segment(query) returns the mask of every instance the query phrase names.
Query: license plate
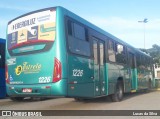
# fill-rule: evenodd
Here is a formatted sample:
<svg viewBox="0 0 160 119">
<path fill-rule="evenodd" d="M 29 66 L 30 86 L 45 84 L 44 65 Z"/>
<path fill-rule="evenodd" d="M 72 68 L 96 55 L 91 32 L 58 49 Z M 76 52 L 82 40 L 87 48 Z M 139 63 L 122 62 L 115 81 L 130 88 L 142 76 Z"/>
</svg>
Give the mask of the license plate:
<svg viewBox="0 0 160 119">
<path fill-rule="evenodd" d="M 22 92 L 27 93 L 31 93 L 32 91 L 32 89 L 30 88 L 24 88 L 23 87 Z"/>
</svg>

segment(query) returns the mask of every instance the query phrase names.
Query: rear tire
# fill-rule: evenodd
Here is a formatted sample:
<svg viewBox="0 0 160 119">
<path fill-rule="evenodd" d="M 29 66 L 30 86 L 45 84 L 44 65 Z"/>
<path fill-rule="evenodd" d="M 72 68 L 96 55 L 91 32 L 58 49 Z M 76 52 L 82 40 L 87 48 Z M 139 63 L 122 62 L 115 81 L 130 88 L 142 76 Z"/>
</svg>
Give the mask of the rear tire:
<svg viewBox="0 0 160 119">
<path fill-rule="evenodd" d="M 123 83 L 120 81 L 118 81 L 115 87 L 115 91 L 114 94 L 111 95 L 111 98 L 113 102 L 118 102 L 122 100 L 123 98 Z"/>
<path fill-rule="evenodd" d="M 80 98 L 74 98 L 75 101 L 80 102 L 85 102 L 89 100 L 90 99 Z"/>
<path fill-rule="evenodd" d="M 11 97 L 9 98 L 13 101 L 23 101 L 24 97 Z"/>
<path fill-rule="evenodd" d="M 74 98 L 74 100 L 78 102 L 83 101 L 83 99 L 81 98 Z"/>
</svg>

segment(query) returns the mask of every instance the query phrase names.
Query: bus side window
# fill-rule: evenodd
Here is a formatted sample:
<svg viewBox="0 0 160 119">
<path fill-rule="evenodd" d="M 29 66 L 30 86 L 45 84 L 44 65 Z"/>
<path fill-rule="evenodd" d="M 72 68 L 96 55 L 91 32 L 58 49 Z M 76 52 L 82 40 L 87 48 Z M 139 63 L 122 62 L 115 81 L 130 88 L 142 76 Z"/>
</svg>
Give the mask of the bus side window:
<svg viewBox="0 0 160 119">
<path fill-rule="evenodd" d="M 151 59 L 149 58 L 147 58 L 147 70 L 149 70 L 150 72 L 151 68 Z"/>
<path fill-rule="evenodd" d="M 75 38 L 86 41 L 85 28 L 75 23 L 73 23 L 74 30 L 74 34 Z"/>
<path fill-rule="evenodd" d="M 135 68 L 134 55 L 133 54 L 129 52 L 129 65 L 131 68 Z"/>
<path fill-rule="evenodd" d="M 145 64 L 146 66 L 145 62 L 145 58 L 142 54 L 141 56 L 141 59 L 142 69 L 145 69 L 146 68 Z"/>
<path fill-rule="evenodd" d="M 67 23 L 68 39 L 68 43 L 69 51 L 72 53 L 80 55 L 89 57 L 90 55 L 91 57 L 91 52 L 90 43 L 88 39 L 88 33 L 87 28 L 86 28 L 82 25 L 78 23 L 76 23 L 70 20 L 68 20 Z"/>
<path fill-rule="evenodd" d="M 93 52 L 94 60 L 94 64 L 98 64 L 98 44 L 97 40 L 93 40 Z"/>
<path fill-rule="evenodd" d="M 137 68 L 140 68 L 141 63 L 141 59 L 139 54 L 136 54 L 136 60 Z"/>
<path fill-rule="evenodd" d="M 68 35 L 71 35 L 72 37 L 73 31 L 72 32 L 73 27 L 72 29 L 73 26 L 71 21 L 69 19 L 67 25 L 68 23 Z"/>
<path fill-rule="evenodd" d="M 100 65 L 103 65 L 104 63 L 104 42 L 102 42 L 98 43 L 100 44 L 99 48 L 100 46 Z"/>
<path fill-rule="evenodd" d="M 115 62 L 115 56 L 114 45 L 113 41 L 109 40 L 108 47 L 108 57 L 109 61 L 114 62 Z"/>
<path fill-rule="evenodd" d="M 116 45 L 116 60 L 119 64 L 120 63 L 126 64 L 126 60 L 125 47 L 122 45 L 118 43 Z"/>
</svg>

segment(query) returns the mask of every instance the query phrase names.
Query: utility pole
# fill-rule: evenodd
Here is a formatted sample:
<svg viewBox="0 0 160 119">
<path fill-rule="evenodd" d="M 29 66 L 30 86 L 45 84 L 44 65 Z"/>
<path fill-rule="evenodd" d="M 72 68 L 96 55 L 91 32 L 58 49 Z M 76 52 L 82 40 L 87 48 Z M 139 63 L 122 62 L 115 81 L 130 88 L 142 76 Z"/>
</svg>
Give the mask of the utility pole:
<svg viewBox="0 0 160 119">
<path fill-rule="evenodd" d="M 144 50 L 145 48 L 145 25 L 148 21 L 147 17 L 146 19 L 145 17 L 143 21 L 138 21 L 139 23 L 143 23 L 144 25 Z"/>
</svg>

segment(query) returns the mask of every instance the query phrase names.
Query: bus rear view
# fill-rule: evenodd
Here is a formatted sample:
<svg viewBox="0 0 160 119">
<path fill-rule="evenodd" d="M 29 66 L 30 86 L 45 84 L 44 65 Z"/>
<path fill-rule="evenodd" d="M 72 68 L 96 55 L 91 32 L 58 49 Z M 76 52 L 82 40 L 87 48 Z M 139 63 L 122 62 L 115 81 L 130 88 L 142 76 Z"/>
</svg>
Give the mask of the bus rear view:
<svg viewBox="0 0 160 119">
<path fill-rule="evenodd" d="M 65 51 L 63 51 L 63 57 L 61 53 L 64 49 L 63 44 L 63 38 L 60 43 L 59 38 L 57 32 L 59 28 L 55 25 L 59 23 L 58 19 L 57 8 L 49 8 L 26 14 L 13 20 L 8 23 L 8 28 L 6 60 L 6 74 L 7 92 L 12 100 L 22 100 L 26 97 L 46 97 L 54 95 L 59 96 L 66 96 L 66 80 L 61 80 L 66 77 L 61 72 L 65 70 L 62 59 L 64 59 Z"/>
</svg>

